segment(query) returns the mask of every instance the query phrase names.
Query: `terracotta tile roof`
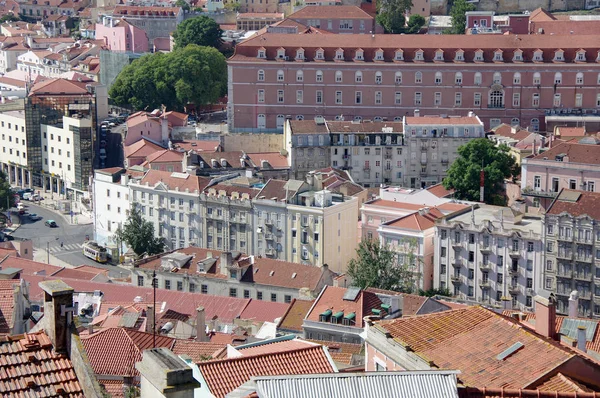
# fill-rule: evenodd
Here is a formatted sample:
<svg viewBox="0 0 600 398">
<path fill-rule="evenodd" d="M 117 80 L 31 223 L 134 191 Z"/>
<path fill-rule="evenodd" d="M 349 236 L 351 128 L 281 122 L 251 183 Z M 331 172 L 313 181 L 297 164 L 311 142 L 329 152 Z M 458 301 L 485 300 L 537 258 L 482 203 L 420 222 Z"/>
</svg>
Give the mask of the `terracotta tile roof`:
<svg viewBox="0 0 600 398">
<path fill-rule="evenodd" d="M 442 183 L 438 183 L 427 188 L 425 189 L 434 195 L 440 198 L 446 198 L 451 197 L 454 193 L 455 192 L 453 189 L 449 190 L 444 187 Z"/>
<path fill-rule="evenodd" d="M 383 225 L 390 227 L 419 231 L 423 231 L 434 227 L 436 220 L 444 216 L 442 212 L 436 208 L 431 208 L 428 212 L 422 211 L 418 211 L 394 220 L 387 222 Z"/>
<path fill-rule="evenodd" d="M 135 363 L 142 360 L 142 352 L 147 349 L 153 348 L 153 334 L 144 332 L 134 331 L 123 328 L 108 328 L 88 336 L 80 338 L 87 353 L 91 365 L 95 373 L 100 375 L 125 376 L 138 376 L 139 372 L 135 368 Z M 171 347 L 175 339 L 157 334 L 156 337 L 156 347 Z"/>
<path fill-rule="evenodd" d="M 470 206 L 465 204 L 448 202 L 437 206 L 438 207 L 436 208 L 445 213 L 450 213 L 458 211 L 466 208 Z"/>
<path fill-rule="evenodd" d="M 313 120 L 304 120 L 300 121 L 296 120 L 290 120 L 289 122 L 292 134 L 328 134 L 329 132 L 325 124 L 318 124 Z"/>
<path fill-rule="evenodd" d="M 210 336 L 210 342 L 215 344 L 228 345 L 226 344 L 233 345 L 237 345 L 245 343 L 247 339 L 247 337 L 245 334 L 239 335 L 232 333 L 215 332 L 211 332 L 209 338 Z"/>
<path fill-rule="evenodd" d="M 357 6 L 349 5 L 336 5 L 334 6 L 307 6 L 288 16 L 291 19 L 366 19 L 373 20 L 372 16 Z"/>
<path fill-rule="evenodd" d="M 284 15 L 283 13 L 239 13 L 237 17 L 238 20 L 257 19 L 283 19 Z"/>
<path fill-rule="evenodd" d="M 151 187 L 156 186 L 159 182 L 167 186 L 169 190 L 174 190 L 178 188 L 180 192 L 185 192 L 187 188 L 191 194 L 197 191 L 199 193 L 207 186 L 210 181 L 210 179 L 203 177 L 190 175 L 185 173 L 172 173 L 167 171 L 149 170 L 140 181 L 140 185 L 145 185 L 147 184 Z"/>
<path fill-rule="evenodd" d="M 294 338 L 295 339 L 291 339 L 270 341 L 268 340 L 260 344 L 249 343 L 249 347 L 239 346 L 235 348 L 242 356 L 247 357 L 258 355 L 284 352 L 313 347 L 317 345 L 323 345 L 321 344 L 316 344 L 306 340 Z"/>
<path fill-rule="evenodd" d="M 532 11 L 529 16 L 529 21 L 535 21 L 533 22 L 542 21 L 549 21 L 556 20 L 556 19 L 551 13 L 544 9 L 540 7 Z"/>
<path fill-rule="evenodd" d="M 54 266 L 19 257 L 10 256 L 3 259 L 0 264 L 1 264 L 2 268 L 17 268 L 22 269 L 21 276 L 28 275 L 45 275 L 49 276 L 59 270 L 63 268 L 61 267 Z"/>
<path fill-rule="evenodd" d="M 201 362 L 215 357 L 216 353 L 226 348 L 226 345 L 212 342 L 201 342 L 190 340 L 176 339 L 171 349 L 177 355 L 189 355 L 195 363 Z"/>
<path fill-rule="evenodd" d="M 565 212 L 576 217 L 587 215 L 593 219 L 597 220 L 600 219 L 600 192 L 580 191 L 567 189 L 563 189 L 552 203 L 545 213 L 547 214 L 558 215 Z M 598 149 L 600 152 L 600 147 Z"/>
<path fill-rule="evenodd" d="M 550 378 L 540 385 L 535 388 L 542 391 L 549 391 L 572 392 L 590 392 L 593 391 L 583 385 L 559 372 Z"/>
<path fill-rule="evenodd" d="M 366 203 L 362 206 L 368 207 L 373 206 L 378 207 L 391 208 L 410 211 L 416 211 L 426 206 L 424 205 L 416 204 L 401 202 L 379 199 L 374 200 Z"/>
<path fill-rule="evenodd" d="M 55 79 L 51 79 L 35 84 L 31 89 L 29 94 L 30 96 L 37 95 L 77 95 L 92 96 L 86 89 L 84 84 L 67 80 L 65 79 L 57 78 Z"/>
<path fill-rule="evenodd" d="M 247 153 L 247 155 L 253 163 L 254 163 L 255 167 L 262 168 L 262 161 L 264 160 L 268 162 L 267 169 L 271 168 L 276 169 L 286 169 L 290 167 L 288 163 L 287 157 L 282 155 L 278 152 L 263 152 L 261 153 Z"/>
<path fill-rule="evenodd" d="M 529 23 L 529 30 L 530 34 L 538 34 L 540 28 L 543 32 L 543 35 L 595 35 L 600 34 L 600 25 L 597 20 L 554 20 L 552 21 L 534 21 Z"/>
<path fill-rule="evenodd" d="M 286 191 L 287 193 L 287 199 L 294 197 L 297 191 L 293 190 L 285 190 L 288 182 L 284 180 L 273 179 L 269 179 L 267 182 L 256 196 L 256 198 L 261 199 L 273 199 L 277 201 L 282 201 L 286 200 Z"/>
<path fill-rule="evenodd" d="M 307 341 L 313 342 L 327 347 L 330 354 L 339 353 L 343 353 L 353 355 L 364 355 L 364 344 L 344 343 L 332 341 L 317 340 L 311 339 L 307 339 Z"/>
<path fill-rule="evenodd" d="M 155 163 L 163 163 L 182 162 L 184 157 L 184 153 L 182 152 L 172 150 L 168 150 L 160 150 L 155 152 L 151 154 L 146 157 L 146 162 L 150 164 Z"/>
<path fill-rule="evenodd" d="M 348 289 L 339 287 L 325 286 L 309 313 L 307 314 L 306 319 L 312 321 L 319 322 L 319 315 L 329 309 L 334 313 L 341 311 L 346 315 L 353 313 L 355 314 L 356 327 L 360 328 L 364 327 L 364 322 L 363 317 L 373 314 L 372 309 L 381 309 L 382 302 L 376 294 L 367 291 L 361 290 L 353 301 L 343 299 Z"/>
<path fill-rule="evenodd" d="M 229 359 L 225 359 L 198 363 L 199 368 L 210 392 L 217 398 L 222 398 L 249 380 L 253 376 L 263 376 L 293 374 L 331 373 L 337 370 L 329 361 L 323 347 L 317 346 L 297 350 Z"/>
<path fill-rule="evenodd" d="M 452 116 L 448 117 L 434 116 L 424 116 L 420 117 L 406 117 L 406 126 L 415 125 L 431 125 L 435 124 L 450 125 L 479 125 L 482 123 L 475 117 L 465 117 L 461 116 L 457 117 Z"/>
<path fill-rule="evenodd" d="M 333 184 L 326 187 L 330 192 L 336 193 L 343 194 L 347 196 L 353 196 L 357 195 L 365 190 L 365 188 L 358 184 L 350 181 L 345 181 L 339 183 Z"/>
<path fill-rule="evenodd" d="M 518 126 L 517 127 L 506 124 L 502 124 L 495 127 L 490 131 L 495 135 L 514 139 L 520 141 L 528 137 L 532 133 L 527 130 L 522 128 Z"/>
<path fill-rule="evenodd" d="M 479 306 L 408 318 L 377 322 L 377 327 L 389 332 L 394 339 L 407 345 L 417 354 L 431 361 L 441 369 L 453 369 L 460 370 L 459 380 L 466 386 L 485 386 L 491 388 L 525 388 L 575 356 L 574 352 L 568 350 L 524 328 L 512 320 Z M 496 357 L 517 342 L 523 344 L 522 348 L 500 361 Z"/>
<path fill-rule="evenodd" d="M 14 296 L 15 286 L 20 284 L 20 280 L 2 280 L 0 286 L 0 335 L 10 334 L 13 329 Z"/>
<path fill-rule="evenodd" d="M 104 270 L 96 269 L 95 271 L 91 271 L 72 268 L 63 268 L 50 275 L 56 277 L 74 279 L 91 281 L 99 275 L 104 275 L 108 276 L 108 271 Z"/>
<path fill-rule="evenodd" d="M 417 315 L 417 313 L 424 303 L 427 301 L 427 297 L 420 296 L 411 294 L 402 294 L 403 300 L 402 316 L 412 316 Z"/>
<path fill-rule="evenodd" d="M 124 148 L 125 156 L 128 158 L 133 156 L 138 157 L 146 157 L 155 152 L 166 149 L 161 146 L 144 138 L 143 138 Z"/>
<path fill-rule="evenodd" d="M 308 313 L 314 302 L 314 300 L 309 300 L 293 299 L 285 314 L 282 317 L 277 327 L 278 330 L 295 332 L 302 332 L 302 327 L 303 321 Z"/>
<path fill-rule="evenodd" d="M 117 5 L 113 11 L 114 15 L 126 15 L 133 16 L 140 15 L 163 16 L 169 16 L 172 14 L 177 14 L 182 11 L 180 7 L 171 7 L 149 6 L 129 6 Z"/>
<path fill-rule="evenodd" d="M 109 395 L 110 397 L 115 398 L 120 398 L 125 396 L 124 390 L 125 386 L 123 380 L 114 380 L 98 379 L 99 384 L 101 384 Z"/>
<path fill-rule="evenodd" d="M 215 152 L 220 145 L 220 141 L 191 140 L 187 140 L 183 141 L 172 141 L 173 147 L 176 148 L 182 149 L 187 151 L 192 150 L 200 152 L 200 151 L 211 152 Z"/>
<path fill-rule="evenodd" d="M 600 146 L 567 142 L 563 142 L 532 158 L 536 160 L 545 160 L 554 164 L 558 163 L 555 156 L 564 154 L 569 157 L 567 162 L 596 165 L 600 165 Z M 558 167 L 561 164 L 557 164 Z"/>
<path fill-rule="evenodd" d="M 331 133 L 344 133 L 348 132 L 365 133 L 381 133 L 382 128 L 392 128 L 392 131 L 399 133 L 403 132 L 403 123 L 390 121 L 385 122 L 363 121 L 359 123 L 353 123 L 350 121 L 327 121 L 326 123 Z"/>
<path fill-rule="evenodd" d="M 247 320 L 252 320 L 258 322 L 274 322 L 277 318 L 281 318 L 287 311 L 290 305 L 291 304 L 255 300 L 251 300 L 240 315 L 240 319 Z"/>
<path fill-rule="evenodd" d="M 7 397 L 84 397 L 82 390 L 70 360 L 66 355 L 56 353 L 53 349 L 50 338 L 43 332 L 4 337 L 0 342 L 0 395 Z"/>
<path fill-rule="evenodd" d="M 560 136 L 561 138 L 564 137 L 582 137 L 586 135 L 586 130 L 585 126 L 581 127 L 572 127 L 560 126 L 556 126 L 556 129 L 555 134 Z"/>
</svg>

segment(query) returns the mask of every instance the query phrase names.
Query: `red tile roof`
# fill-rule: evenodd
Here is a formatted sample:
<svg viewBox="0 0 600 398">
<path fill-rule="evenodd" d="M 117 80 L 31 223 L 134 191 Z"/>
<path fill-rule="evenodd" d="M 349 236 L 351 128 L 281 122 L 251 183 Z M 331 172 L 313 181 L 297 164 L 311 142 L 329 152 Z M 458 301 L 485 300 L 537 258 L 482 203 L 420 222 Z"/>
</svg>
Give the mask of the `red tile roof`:
<svg viewBox="0 0 600 398">
<path fill-rule="evenodd" d="M 290 305 L 291 304 L 255 300 L 251 300 L 249 304 L 245 308 L 240 315 L 240 319 L 246 320 L 250 320 L 258 322 L 274 322 L 277 318 L 281 318 L 287 311 Z"/>
<path fill-rule="evenodd" d="M 600 220 L 600 192 L 580 191 L 567 189 L 563 189 L 547 210 L 546 214 L 558 215 L 563 213 L 567 213 L 573 216 L 577 217 L 586 215 L 595 220 Z M 598 149 L 600 152 L 600 147 Z"/>
<path fill-rule="evenodd" d="M 326 286 L 317 299 L 313 307 L 307 315 L 305 319 L 317 322 L 319 321 L 319 316 L 328 309 L 335 313 L 341 311 L 346 315 L 351 313 L 355 313 L 356 327 L 360 328 L 364 327 L 364 322 L 363 317 L 373 314 L 372 309 L 381 309 L 381 301 L 376 294 L 363 290 L 359 292 L 353 301 L 342 299 L 349 289 L 338 287 Z"/>
<path fill-rule="evenodd" d="M 467 386 L 483 386 L 491 388 L 525 388 L 574 357 L 575 353 L 520 326 L 517 322 L 482 307 L 468 307 L 468 308 L 437 313 L 409 318 L 378 322 L 375 327 L 389 333 L 397 341 L 405 344 L 418 355 L 430 361 L 441 369 L 456 369 L 461 371 L 459 378 L 460 382 Z M 517 342 L 524 344 L 521 348 L 501 361 L 496 357 Z"/>
<path fill-rule="evenodd" d="M 82 390 L 70 360 L 66 355 L 56 353 L 53 349 L 50 338 L 43 332 L 22 335 L 8 336 L 0 340 L 0 394 L 4 397 L 84 397 Z"/>
<path fill-rule="evenodd" d="M 169 190 L 174 190 L 178 188 L 180 192 L 186 192 L 186 188 L 191 193 L 197 192 L 199 193 L 207 186 L 210 181 L 208 178 L 190 175 L 185 173 L 174 173 L 166 171 L 153 170 L 149 170 L 140 181 L 140 185 L 144 185 L 148 184 L 151 188 L 157 185 L 156 184 L 161 183 L 167 186 Z"/>
<path fill-rule="evenodd" d="M 431 125 L 435 124 L 450 125 L 480 125 L 481 123 L 477 117 L 465 117 L 461 116 L 457 117 L 452 116 L 448 117 L 434 116 L 424 116 L 420 117 L 405 117 L 407 127 L 411 125 Z"/>
<path fill-rule="evenodd" d="M 579 127 L 556 126 L 556 135 L 559 135 L 561 138 L 566 137 L 584 137 L 586 134 L 586 130 L 585 126 Z"/>
<path fill-rule="evenodd" d="M 551 377 L 543 383 L 535 388 L 539 389 L 537 390 L 546 391 L 574 392 L 590 392 L 593 391 L 583 385 L 568 377 L 561 373 L 557 373 L 557 374 Z"/>
<path fill-rule="evenodd" d="M 172 14 L 177 14 L 182 11 L 180 7 L 171 7 L 149 6 L 127 6 L 119 5 L 115 7 L 113 13 L 116 15 L 127 15 L 131 16 L 140 15 L 163 16 L 168 16 Z"/>
<path fill-rule="evenodd" d="M 455 192 L 453 189 L 449 190 L 444 187 L 442 183 L 440 183 L 431 186 L 427 188 L 427 191 L 440 198 L 444 198 L 451 197 L 454 193 Z"/>
<path fill-rule="evenodd" d="M 99 269 L 96 269 L 96 271 L 90 271 L 78 269 L 70 268 L 64 268 L 55 272 L 50 276 L 61 278 L 65 278 L 82 280 L 86 280 L 90 281 L 97 277 L 100 274 L 108 276 L 108 271 Z"/>
<path fill-rule="evenodd" d="M 248 381 L 254 376 L 262 376 L 296 374 L 331 373 L 337 370 L 330 362 L 322 346 L 317 346 L 296 350 L 229 359 L 218 360 L 198 363 L 199 368 L 210 392 L 217 398 L 222 398 L 229 393 Z"/>
<path fill-rule="evenodd" d="M 540 160 L 544 160 L 551 163 L 559 168 L 560 164 L 556 159 L 557 155 L 564 155 L 568 157 L 568 162 L 595 165 L 600 165 L 600 146 L 598 145 L 583 144 L 570 142 L 563 142 L 530 159 Z M 567 163 L 567 158 L 562 161 Z"/>
<path fill-rule="evenodd" d="M 357 6 L 349 5 L 336 5 L 334 6 L 307 6 L 288 16 L 289 19 L 297 20 L 298 19 L 364 19 L 373 20 L 372 16 Z"/>
<path fill-rule="evenodd" d="M 146 157 L 146 163 L 152 164 L 153 163 L 163 163 L 182 162 L 184 157 L 184 153 L 182 152 L 171 150 L 160 150 L 151 154 Z"/>
<path fill-rule="evenodd" d="M 125 386 L 123 380 L 114 380 L 98 379 L 99 384 L 101 384 L 109 395 L 110 397 L 115 398 L 120 398 L 125 396 L 124 390 Z"/>
<path fill-rule="evenodd" d="M 302 332 L 302 327 L 303 321 L 314 302 L 314 300 L 307 300 L 293 299 L 286 313 L 282 317 L 277 327 L 279 329 L 283 331 Z"/>
<path fill-rule="evenodd" d="M 75 82 L 60 78 L 51 79 L 35 84 L 31 89 L 29 94 L 30 96 L 35 95 L 78 95 L 92 96 L 85 87 L 85 84 Z"/>
<path fill-rule="evenodd" d="M 252 345 L 246 348 L 240 347 L 235 347 L 241 355 L 246 357 L 265 354 L 284 352 L 313 347 L 322 344 L 316 344 L 309 341 L 298 339 L 289 339 L 291 340 L 273 341 L 272 342 L 266 341 L 262 344 Z"/>
<path fill-rule="evenodd" d="M 164 148 L 155 143 L 143 138 L 124 148 L 125 157 L 128 158 L 133 156 L 138 157 L 146 157 L 153 153 L 164 149 Z"/>
<path fill-rule="evenodd" d="M 419 231 L 424 231 L 434 227 L 436 220 L 444 216 L 442 212 L 436 208 L 432 208 L 428 211 L 418 211 L 386 223 L 384 225 L 391 227 Z"/>
<path fill-rule="evenodd" d="M 392 201 L 390 200 L 376 199 L 369 202 L 364 203 L 365 208 L 366 207 L 374 206 L 378 207 L 393 208 L 401 210 L 416 211 L 426 206 L 423 203 L 423 205 L 401 202 Z"/>
<path fill-rule="evenodd" d="M 195 363 L 205 361 L 215 357 L 215 354 L 224 349 L 227 345 L 211 342 L 201 342 L 189 340 L 176 339 L 171 349 L 177 355 L 189 355 Z"/>
<path fill-rule="evenodd" d="M 176 148 L 182 149 L 187 151 L 192 150 L 200 152 L 200 151 L 209 152 L 215 152 L 220 145 L 220 141 L 191 140 L 187 140 L 183 141 L 172 141 L 173 147 Z"/>
<path fill-rule="evenodd" d="M 135 363 L 142 360 L 142 352 L 147 349 L 153 348 L 153 334 L 120 328 L 109 328 L 88 336 L 80 338 L 87 353 L 91 365 L 95 373 L 100 375 L 125 376 L 138 376 L 139 372 L 135 368 Z M 176 339 L 156 334 L 156 347 L 171 347 Z"/>
<path fill-rule="evenodd" d="M 282 155 L 278 152 L 262 152 L 260 153 L 247 153 L 247 155 L 253 163 L 254 163 L 255 167 L 262 168 L 262 161 L 267 161 L 268 163 L 267 170 L 268 168 L 279 169 L 286 169 L 290 167 L 288 161 L 287 157 Z"/>
<path fill-rule="evenodd" d="M 20 280 L 16 280 L 4 280 L 0 281 L 0 335 L 10 334 L 13 328 L 14 297 L 15 286 L 20 284 Z"/>
</svg>

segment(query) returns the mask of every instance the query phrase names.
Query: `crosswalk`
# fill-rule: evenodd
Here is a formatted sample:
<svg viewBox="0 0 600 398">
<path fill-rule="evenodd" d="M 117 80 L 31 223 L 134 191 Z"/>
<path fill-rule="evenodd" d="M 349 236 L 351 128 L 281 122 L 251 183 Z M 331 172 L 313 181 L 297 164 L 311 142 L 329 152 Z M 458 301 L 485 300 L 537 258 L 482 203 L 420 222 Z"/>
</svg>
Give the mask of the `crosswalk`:
<svg viewBox="0 0 600 398">
<path fill-rule="evenodd" d="M 75 243 L 71 244 L 64 244 L 61 248 L 60 244 L 50 247 L 49 251 L 53 254 L 56 253 L 65 252 L 69 252 L 73 251 L 82 250 L 82 244 L 78 244 Z"/>
</svg>

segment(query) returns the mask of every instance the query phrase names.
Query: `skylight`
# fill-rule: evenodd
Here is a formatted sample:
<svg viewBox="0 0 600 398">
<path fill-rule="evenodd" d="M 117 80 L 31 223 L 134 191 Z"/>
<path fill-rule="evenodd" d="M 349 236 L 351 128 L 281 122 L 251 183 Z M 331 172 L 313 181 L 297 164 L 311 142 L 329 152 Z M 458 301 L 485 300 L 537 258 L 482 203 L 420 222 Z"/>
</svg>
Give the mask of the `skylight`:
<svg viewBox="0 0 600 398">
<path fill-rule="evenodd" d="M 520 342 L 516 342 L 497 356 L 496 359 L 501 361 L 506 359 L 523 347 L 524 347 L 524 344 Z"/>
</svg>

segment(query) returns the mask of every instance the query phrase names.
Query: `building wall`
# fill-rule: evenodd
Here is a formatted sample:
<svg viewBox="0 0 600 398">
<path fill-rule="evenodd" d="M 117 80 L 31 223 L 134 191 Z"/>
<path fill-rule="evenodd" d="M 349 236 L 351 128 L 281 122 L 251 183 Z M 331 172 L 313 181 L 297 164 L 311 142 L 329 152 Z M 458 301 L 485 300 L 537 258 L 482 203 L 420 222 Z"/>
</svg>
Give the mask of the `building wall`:
<svg viewBox="0 0 600 398">
<path fill-rule="evenodd" d="M 383 352 L 378 350 L 374 347 L 367 343 L 365 346 L 365 371 L 399 371 L 406 370 L 401 366 L 397 364 L 392 360 Z"/>
<path fill-rule="evenodd" d="M 157 143 L 162 143 L 162 127 L 160 122 L 156 120 L 148 119 L 148 120 L 135 124 L 136 125 L 127 126 L 127 132 L 124 145 L 129 146 L 143 138 L 151 140 Z"/>
<path fill-rule="evenodd" d="M 130 206 L 129 196 L 130 192 L 127 183 L 127 177 L 122 176 L 123 182 L 113 183 L 111 176 L 96 172 L 94 178 L 93 188 L 94 226 L 94 238 L 99 244 L 105 246 L 118 244 L 113 239 L 113 235 L 116 229 L 126 223 Z"/>
<path fill-rule="evenodd" d="M 278 116 L 308 119 L 321 116 L 331 120 L 342 115 L 349 121 L 358 116 L 368 120 L 378 116 L 390 120 L 412 114 L 415 108 L 420 109 L 422 114 L 466 115 L 468 111 L 474 110 L 484 123 L 486 129 L 500 123 L 517 123 L 526 127 L 535 120 L 543 131 L 545 110 L 575 108 L 596 109 L 599 92 L 596 84 L 599 70 L 595 64 L 557 64 L 505 63 L 499 65 L 491 63 L 474 64 L 449 62 L 402 65 L 402 84 L 396 84 L 395 75 L 399 70 L 397 65 L 391 62 L 381 63 L 327 62 L 288 62 L 268 61 L 256 62 L 249 60 L 242 63 L 229 62 L 229 131 L 276 131 L 278 127 Z M 496 86 L 503 94 L 503 106 L 497 107 L 490 97 L 495 73 L 499 73 L 501 86 Z M 554 79 L 557 72 L 562 73 L 562 83 L 556 86 L 556 94 L 560 94 L 560 103 L 554 104 Z M 580 71 L 584 76 L 584 86 L 576 85 L 576 75 Z M 265 90 L 265 102 L 258 102 L 257 90 Z M 382 72 L 382 84 L 375 84 L 375 72 Z M 362 72 L 362 83 L 355 83 L 355 74 L 358 70 Z M 541 80 L 539 86 L 533 83 L 534 73 L 540 73 Z M 581 105 L 576 107 L 575 94 L 583 94 Z M 456 72 L 462 73 L 462 84 L 455 84 Z M 357 90 L 362 93 L 361 103 L 356 105 L 355 98 Z M 265 71 L 265 81 L 258 81 L 258 70 Z M 521 83 L 516 85 L 513 81 L 515 73 L 520 73 Z M 317 71 L 323 72 L 323 82 L 316 82 Z M 342 72 L 342 82 L 335 82 L 336 71 Z M 297 73 L 300 69 L 303 73 L 303 82 L 297 82 Z M 381 92 L 381 104 L 375 104 L 376 92 Z M 436 72 L 441 72 L 441 83 L 435 83 Z M 481 84 L 475 84 L 476 73 L 481 73 Z M 302 91 L 302 101 L 298 104 L 297 91 Z M 283 71 L 283 80 L 277 81 L 278 71 Z M 456 102 L 455 93 L 461 93 L 461 103 Z M 341 92 L 341 103 L 336 103 L 337 92 Z M 533 95 L 539 95 L 539 104 L 534 104 Z M 322 101 L 317 103 L 317 91 L 321 92 Z M 279 101 L 278 91 L 283 91 L 283 101 Z M 421 84 L 415 77 L 418 73 L 422 74 Z M 518 100 L 513 104 L 513 94 L 519 94 Z M 475 102 L 476 94 L 480 95 L 480 102 Z M 257 127 L 264 119 L 265 127 Z M 396 93 L 400 93 L 401 97 L 398 104 Z"/>
<path fill-rule="evenodd" d="M 346 19 L 342 16 L 339 18 L 313 19 L 299 18 L 293 18 L 293 20 L 300 23 L 308 26 L 312 26 L 323 29 L 336 34 L 371 34 L 374 30 L 374 18 L 354 19 Z"/>
<path fill-rule="evenodd" d="M 413 0 L 413 5 L 411 9 L 409 14 L 411 15 L 416 14 L 420 15 L 426 18 L 430 16 L 431 14 L 431 5 L 430 0 Z"/>
<path fill-rule="evenodd" d="M 152 48 L 154 39 L 157 38 L 162 38 L 169 37 L 172 32 L 176 30 L 177 25 L 183 21 L 183 11 L 180 11 L 180 13 L 173 17 L 159 17 L 139 16 L 127 15 L 127 22 L 136 27 L 146 32 L 148 39 L 148 48 Z"/>
<path fill-rule="evenodd" d="M 18 165 L 27 166 L 27 151 L 25 127 L 25 117 L 23 111 L 9 111 L 0 113 L 0 125 L 1 141 L 2 149 L 0 153 L 0 162 L 5 163 L 13 163 Z"/>
<path fill-rule="evenodd" d="M 244 151 L 248 153 L 269 152 L 274 152 L 281 151 L 284 147 L 283 134 L 226 134 L 220 136 L 221 144 L 225 151 Z"/>
<path fill-rule="evenodd" d="M 264 198 L 266 199 L 257 199 L 253 200 L 254 210 L 253 214 L 254 218 L 254 225 L 258 232 L 259 228 L 261 232 L 255 235 L 253 254 L 260 256 L 265 256 L 277 259 L 286 260 L 289 256 L 286 243 L 288 236 L 288 224 L 287 209 L 285 203 L 277 202 Z"/>
</svg>

